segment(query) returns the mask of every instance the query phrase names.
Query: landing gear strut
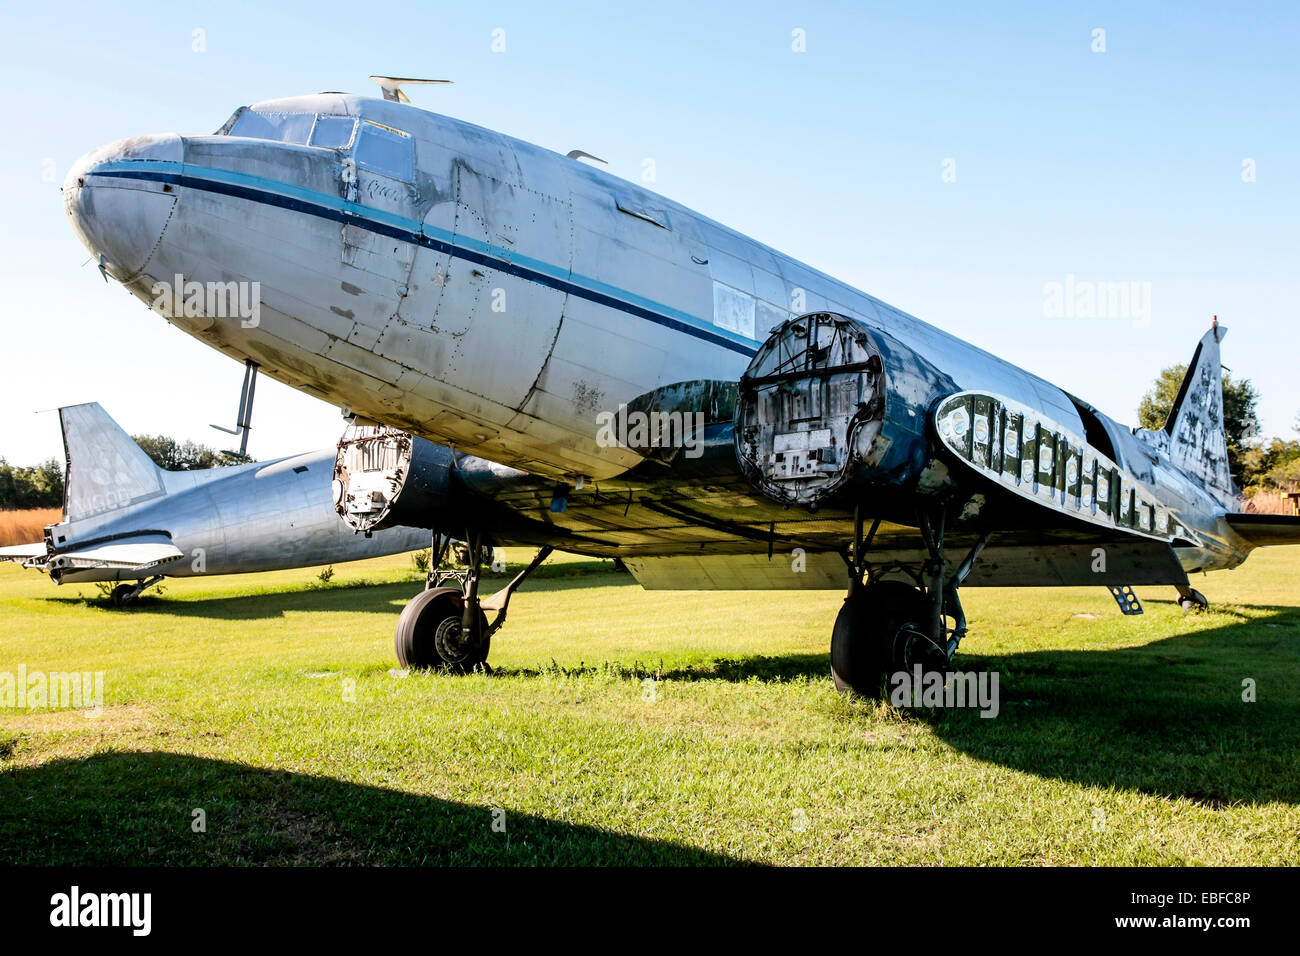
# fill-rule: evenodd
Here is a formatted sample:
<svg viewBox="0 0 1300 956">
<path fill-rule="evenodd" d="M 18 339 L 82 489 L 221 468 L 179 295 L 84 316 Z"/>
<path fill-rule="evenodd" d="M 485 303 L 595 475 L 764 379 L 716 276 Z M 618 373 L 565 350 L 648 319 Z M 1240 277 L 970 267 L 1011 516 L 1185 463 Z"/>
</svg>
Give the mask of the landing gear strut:
<svg viewBox="0 0 1300 956">
<path fill-rule="evenodd" d="M 487 660 L 491 637 L 505 622 L 510 597 L 518 587 L 554 550 L 549 546 L 542 547 L 530 565 L 522 571 L 504 588 L 484 601 L 477 596 L 484 551 L 482 536 L 475 531 L 466 534 L 470 557 L 467 569 L 463 571 L 440 571 L 438 567 L 448 548 L 449 540 L 445 535 L 435 535 L 425 590 L 408 603 L 399 618 L 395 634 L 396 655 L 401 666 L 416 669 L 442 668 L 458 674 L 490 670 Z M 460 587 L 443 587 L 446 581 L 454 581 Z M 496 612 L 490 624 L 486 612 Z"/>
<path fill-rule="evenodd" d="M 955 571 L 949 574 L 944 556 L 945 509 L 939 508 L 933 516 L 923 512 L 918 523 L 930 558 L 917 567 L 896 562 L 874 565 L 868 561 L 869 549 L 881 522 L 877 518 L 865 536 L 860 511 L 856 510 L 853 548 L 843 556 L 849 571 L 849 592 L 834 625 L 831 646 L 831 675 L 838 690 L 863 696 L 880 696 L 891 674 L 920 666 L 923 672 L 945 670 L 967 632 L 966 619 L 957 593 L 989 539 L 988 532 L 981 536 Z M 883 577 L 892 572 L 908 574 L 913 583 Z"/>
<path fill-rule="evenodd" d="M 126 583 L 120 584 L 114 587 L 110 595 L 110 601 L 114 607 L 121 608 L 133 603 L 138 599 L 145 589 L 162 581 L 165 576 L 157 575 L 139 581 L 134 584 Z"/>
</svg>

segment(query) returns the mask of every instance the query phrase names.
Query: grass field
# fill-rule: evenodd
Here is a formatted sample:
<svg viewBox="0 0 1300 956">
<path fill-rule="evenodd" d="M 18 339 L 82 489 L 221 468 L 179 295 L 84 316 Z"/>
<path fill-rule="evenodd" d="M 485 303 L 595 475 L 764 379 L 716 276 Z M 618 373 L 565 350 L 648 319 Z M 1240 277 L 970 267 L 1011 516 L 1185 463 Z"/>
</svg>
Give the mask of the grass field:
<svg viewBox="0 0 1300 956">
<path fill-rule="evenodd" d="M 968 590 L 964 595 L 973 626 L 957 666 L 999 672 L 1002 710 L 994 720 L 968 710 L 905 711 L 839 696 L 828 681 L 827 641 L 839 594 L 645 592 L 604 562 L 559 558 L 517 594 L 492 650 L 493 675 L 457 676 L 395 672 L 391 635 L 397 612 L 420 585 L 406 556 L 340 567 L 327 587 L 310 571 L 168 582 L 165 594 L 124 613 L 106 608 L 92 585 L 56 588 L 35 573 L 0 566 L 0 671 L 103 671 L 105 708 L 97 719 L 75 711 L 0 710 L 0 862 L 26 864 L 94 863 L 1295 864 L 1300 857 L 1300 547 L 1259 552 L 1240 570 L 1196 579 L 1213 610 L 1184 616 L 1167 588 L 1139 589 L 1147 614 L 1123 618 L 1105 590 Z M 1257 701 L 1242 702 L 1246 679 L 1255 681 Z"/>
<path fill-rule="evenodd" d="M 61 508 L 46 508 L 44 509 L 0 510 L 0 547 L 37 542 L 42 541 L 45 526 L 61 521 L 62 513 Z"/>
</svg>

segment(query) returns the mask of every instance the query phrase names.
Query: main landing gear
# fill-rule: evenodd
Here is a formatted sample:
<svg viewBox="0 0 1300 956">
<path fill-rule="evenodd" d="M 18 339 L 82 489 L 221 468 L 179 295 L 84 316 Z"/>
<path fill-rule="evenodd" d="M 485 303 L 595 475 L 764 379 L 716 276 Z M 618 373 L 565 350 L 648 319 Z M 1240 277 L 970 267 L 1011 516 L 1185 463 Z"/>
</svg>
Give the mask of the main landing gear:
<svg viewBox="0 0 1300 956">
<path fill-rule="evenodd" d="M 399 618 L 395 634 L 396 655 L 401 666 L 416 669 L 443 669 L 456 673 L 490 670 L 487 660 L 491 637 L 505 621 L 510 598 L 519 585 L 549 556 L 554 548 L 542 546 L 533 562 L 500 591 L 483 600 L 477 596 L 484 553 L 482 536 L 474 531 L 466 534 L 470 558 L 466 570 L 440 571 L 439 566 L 446 555 L 450 542 L 448 536 L 435 533 L 426 588 L 406 605 Z M 456 583 L 456 587 L 443 586 L 445 582 Z M 487 612 L 495 612 L 489 624 Z"/>
<path fill-rule="evenodd" d="M 882 695 L 890 675 L 902 671 L 910 673 L 918 666 L 925 672 L 946 670 L 968 628 L 957 592 L 989 539 L 987 532 L 981 536 L 955 571 L 949 572 L 944 557 L 945 512 L 939 509 L 933 517 L 922 513 L 919 526 L 930 558 L 919 566 L 894 562 L 875 566 L 867 560 L 871 544 L 881 522 L 876 518 L 865 537 L 860 513 L 855 511 L 854 545 L 843 556 L 849 571 L 849 592 L 834 624 L 831 646 L 831 672 L 838 690 L 870 698 Z M 913 582 L 883 577 L 894 572 L 906 574 Z"/>
<path fill-rule="evenodd" d="M 160 582 L 164 579 L 164 575 L 158 575 L 133 583 L 125 583 L 115 586 L 110 593 L 110 600 L 113 607 L 122 608 L 134 603 L 147 588 Z"/>
<path fill-rule="evenodd" d="M 1179 597 L 1179 604 L 1184 612 L 1197 611 L 1205 611 L 1208 607 L 1208 599 L 1197 590 L 1187 585 L 1176 586 Z"/>
</svg>

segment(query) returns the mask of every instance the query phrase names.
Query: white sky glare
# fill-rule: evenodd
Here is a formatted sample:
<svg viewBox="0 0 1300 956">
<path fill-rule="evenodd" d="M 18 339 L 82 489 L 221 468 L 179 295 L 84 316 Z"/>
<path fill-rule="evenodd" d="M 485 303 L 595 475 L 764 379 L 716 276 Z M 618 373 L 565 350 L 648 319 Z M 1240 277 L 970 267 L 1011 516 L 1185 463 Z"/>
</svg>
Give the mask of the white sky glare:
<svg viewBox="0 0 1300 956">
<path fill-rule="evenodd" d="M 57 418 L 39 410 L 97 400 L 130 432 L 162 433 L 227 448 L 232 442 L 208 424 L 233 425 L 243 367 L 169 326 L 115 283 L 105 283 L 63 216 L 58 186 L 77 156 L 121 137 L 153 132 L 212 133 L 240 104 L 322 90 L 370 91 L 369 73 L 452 78 L 456 85 L 410 88 L 413 102 L 563 152 L 577 147 L 607 159 L 614 174 L 639 181 L 646 158 L 655 161 L 653 189 L 1037 373 L 1131 424 L 1139 398 L 1162 367 L 1187 360 L 1213 313 L 1230 329 L 1223 361 L 1258 387 L 1264 434 L 1290 437 L 1300 406 L 1297 324 L 1300 278 L 1300 8 L 1293 4 L 1228 5 L 1092 3 L 1069 8 L 1041 4 L 583 3 L 282 4 L 74 3 L 7 9 L 2 54 L 9 108 L 0 257 L 7 325 L 9 404 L 0 455 L 19 465 L 62 454 Z M 265 378 L 259 381 L 250 452 L 266 459 L 332 444 L 343 428 L 337 409 Z M 1150 283 L 1150 320 L 1054 318 L 1045 311 L 1044 286 L 1074 281 Z M 504 30 L 505 51 L 492 52 L 493 30 Z M 806 51 L 791 49 L 794 30 L 804 30 Z"/>
</svg>

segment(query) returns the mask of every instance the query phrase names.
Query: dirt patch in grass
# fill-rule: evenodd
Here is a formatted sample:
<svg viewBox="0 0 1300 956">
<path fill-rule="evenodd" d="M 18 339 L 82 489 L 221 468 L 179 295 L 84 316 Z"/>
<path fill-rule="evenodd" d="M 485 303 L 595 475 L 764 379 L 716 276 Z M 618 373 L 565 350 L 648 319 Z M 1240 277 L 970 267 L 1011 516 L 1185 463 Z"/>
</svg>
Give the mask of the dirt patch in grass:
<svg viewBox="0 0 1300 956">
<path fill-rule="evenodd" d="M 31 733 L 60 733 L 86 731 L 105 733 L 121 732 L 131 730 L 154 729 L 157 723 L 156 711 L 148 705 L 132 703 L 104 707 L 97 716 L 86 710 L 66 710 L 0 717 L 0 728 Z"/>
<path fill-rule="evenodd" d="M 14 765 L 33 765 L 60 758 L 81 756 L 110 747 L 114 749 L 142 749 L 157 743 L 157 738 L 170 732 L 152 707 L 142 704 L 126 704 L 106 707 L 96 716 L 86 716 L 86 711 L 61 711 L 11 716 L 0 719 L 0 758 Z"/>
</svg>

